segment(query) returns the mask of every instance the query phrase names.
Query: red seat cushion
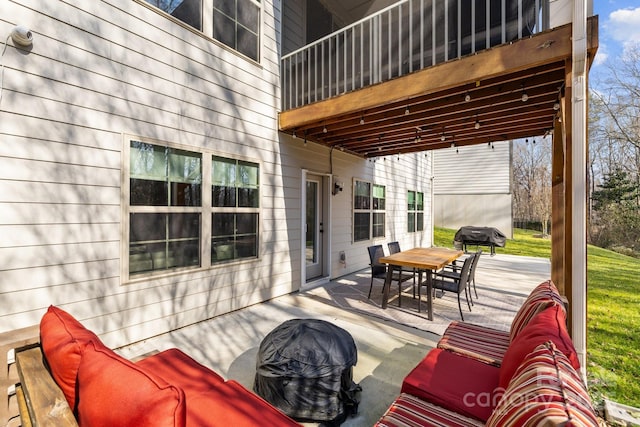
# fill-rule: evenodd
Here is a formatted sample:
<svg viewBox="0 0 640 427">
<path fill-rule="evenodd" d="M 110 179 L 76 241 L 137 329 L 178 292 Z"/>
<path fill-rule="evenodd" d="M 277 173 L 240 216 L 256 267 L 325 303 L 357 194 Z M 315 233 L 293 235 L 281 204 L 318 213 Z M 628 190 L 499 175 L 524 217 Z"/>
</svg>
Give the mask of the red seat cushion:
<svg viewBox="0 0 640 427">
<path fill-rule="evenodd" d="M 187 425 L 193 426 L 252 427 L 258 426 L 271 427 L 301 426 L 299 424 L 258 396 L 251 392 L 235 381 L 231 380 L 202 393 L 194 393 L 191 388 L 186 388 L 187 416 Z"/>
<path fill-rule="evenodd" d="M 436 348 L 430 351 L 424 359 L 408 374 L 403 383 L 401 392 L 410 394 L 449 410 L 484 421 L 489 417 L 498 400 L 496 396 L 499 376 L 499 368 L 468 357 L 463 356 L 441 349 Z"/>
<path fill-rule="evenodd" d="M 503 358 L 499 376 L 499 385 L 503 388 L 507 387 L 516 370 L 523 362 L 527 355 L 540 345 L 548 341 L 552 341 L 556 345 L 558 349 L 568 357 L 571 363 L 576 370 L 580 369 L 580 363 L 575 349 L 566 328 L 566 315 L 564 309 L 560 306 L 556 305 L 552 305 L 536 315 L 531 320 L 527 325 L 516 337 L 509 346 Z"/>
<path fill-rule="evenodd" d="M 135 363 L 137 366 L 160 377 L 169 383 L 179 387 L 188 395 L 193 392 L 198 393 L 205 392 L 212 388 L 224 383 L 224 379 L 214 371 L 201 364 L 180 350 L 173 348 L 145 358 Z"/>
<path fill-rule="evenodd" d="M 146 371 L 101 345 L 91 342 L 84 349 L 78 372 L 78 409 L 77 414 L 79 425 L 83 427 L 100 426 L 139 427 L 154 427 L 158 426 L 177 427 L 185 426 L 186 414 L 185 394 L 181 389 L 170 384 L 161 378 Z"/>
<path fill-rule="evenodd" d="M 50 306 L 40 322 L 40 333 L 41 347 L 49 367 L 52 376 L 63 392 L 70 407 L 75 410 L 77 405 L 76 392 L 76 380 L 83 348 L 90 341 L 100 342 L 99 338 L 92 332 L 86 328 L 67 312 L 54 306 Z"/>
<path fill-rule="evenodd" d="M 162 378 L 169 383 L 179 387 L 184 391 L 186 404 L 186 421 L 188 426 L 213 426 L 220 425 L 225 427 L 234 426 L 298 426 L 298 424 L 264 400 L 234 381 L 225 381 L 221 376 L 207 367 L 199 363 L 178 349 L 170 349 L 141 360 L 136 365 Z"/>
</svg>

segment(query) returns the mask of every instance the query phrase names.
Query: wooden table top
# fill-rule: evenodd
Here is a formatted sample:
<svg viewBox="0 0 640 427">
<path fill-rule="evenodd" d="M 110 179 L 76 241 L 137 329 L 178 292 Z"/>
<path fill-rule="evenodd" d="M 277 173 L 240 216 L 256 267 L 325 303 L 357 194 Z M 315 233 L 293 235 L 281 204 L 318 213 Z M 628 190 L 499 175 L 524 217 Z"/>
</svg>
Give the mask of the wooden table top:
<svg viewBox="0 0 640 427">
<path fill-rule="evenodd" d="M 429 270 L 437 270 L 442 268 L 464 254 L 463 251 L 437 247 L 430 248 L 415 248 L 403 251 L 380 258 L 379 262 L 393 265 L 410 267 L 418 269 Z"/>
</svg>

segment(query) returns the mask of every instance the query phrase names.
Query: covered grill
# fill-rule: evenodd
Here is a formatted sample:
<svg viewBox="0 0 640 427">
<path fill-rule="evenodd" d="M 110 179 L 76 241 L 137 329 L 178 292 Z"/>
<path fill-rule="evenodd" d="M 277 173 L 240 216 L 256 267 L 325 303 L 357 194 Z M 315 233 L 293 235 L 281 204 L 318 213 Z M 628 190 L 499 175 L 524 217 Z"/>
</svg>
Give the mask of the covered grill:
<svg viewBox="0 0 640 427">
<path fill-rule="evenodd" d="M 454 244 L 463 246 L 465 253 L 467 250 L 466 245 L 489 246 L 491 250 L 491 255 L 495 255 L 495 247 L 505 247 L 506 237 L 499 229 L 491 227 L 463 226 L 457 231 L 454 238 Z"/>
<path fill-rule="evenodd" d="M 352 381 L 352 369 L 357 361 L 357 351 L 354 340 L 348 332 L 328 322 L 315 319 L 293 319 L 283 323 L 270 332 L 263 340 L 258 350 L 254 388 L 256 393 L 294 419 L 301 421 L 315 421 L 338 425 L 349 415 L 357 412 L 360 387 Z"/>
</svg>

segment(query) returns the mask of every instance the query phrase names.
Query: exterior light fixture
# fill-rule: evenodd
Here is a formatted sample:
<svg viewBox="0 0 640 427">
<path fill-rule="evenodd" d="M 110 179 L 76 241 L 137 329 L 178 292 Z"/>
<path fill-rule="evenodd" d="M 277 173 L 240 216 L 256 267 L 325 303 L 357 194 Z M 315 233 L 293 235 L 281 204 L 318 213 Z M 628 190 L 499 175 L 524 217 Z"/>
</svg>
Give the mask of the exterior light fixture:
<svg viewBox="0 0 640 427">
<path fill-rule="evenodd" d="M 557 111 L 560 109 L 560 104 L 559 102 L 555 102 L 553 106 L 553 108 L 556 112 Z"/>
<path fill-rule="evenodd" d="M 522 102 L 526 102 L 528 99 L 529 98 L 528 95 L 525 90 L 525 86 L 523 82 L 522 86 L 522 90 L 521 99 Z"/>
<path fill-rule="evenodd" d="M 465 102 L 469 102 L 471 99 L 471 94 L 470 96 L 469 92 L 466 93 L 464 98 Z"/>
<path fill-rule="evenodd" d="M 328 132 L 326 126 L 324 126 L 322 132 L 326 134 Z"/>
<path fill-rule="evenodd" d="M 407 106 L 405 110 L 405 115 L 409 115 L 410 113 L 409 107 Z"/>
<path fill-rule="evenodd" d="M 294 130 L 292 135 L 294 140 L 295 139 L 297 138 L 296 131 Z"/>
<path fill-rule="evenodd" d="M 440 140 L 443 142 L 447 139 L 446 138 L 444 134 L 444 132 L 441 136 Z"/>
<path fill-rule="evenodd" d="M 477 130 L 481 128 L 481 125 L 479 121 L 477 120 L 476 119 L 474 126 L 475 129 Z"/>
</svg>

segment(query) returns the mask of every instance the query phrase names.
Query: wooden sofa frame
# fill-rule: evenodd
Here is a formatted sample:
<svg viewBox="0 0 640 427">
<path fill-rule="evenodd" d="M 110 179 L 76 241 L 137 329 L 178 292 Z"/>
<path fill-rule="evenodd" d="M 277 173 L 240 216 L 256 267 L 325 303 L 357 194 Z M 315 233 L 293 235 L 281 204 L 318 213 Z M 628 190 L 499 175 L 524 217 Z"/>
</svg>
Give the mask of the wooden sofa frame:
<svg viewBox="0 0 640 427">
<path fill-rule="evenodd" d="M 0 334 L 0 360 L 5 368 L 3 373 L 0 377 L 0 390 L 6 394 L 0 406 L 0 427 L 6 427 L 21 426 L 25 427 L 38 426 L 79 426 L 67 402 L 63 393 L 52 377 L 44 360 L 39 340 L 39 326 L 35 326 L 24 328 Z"/>
</svg>

